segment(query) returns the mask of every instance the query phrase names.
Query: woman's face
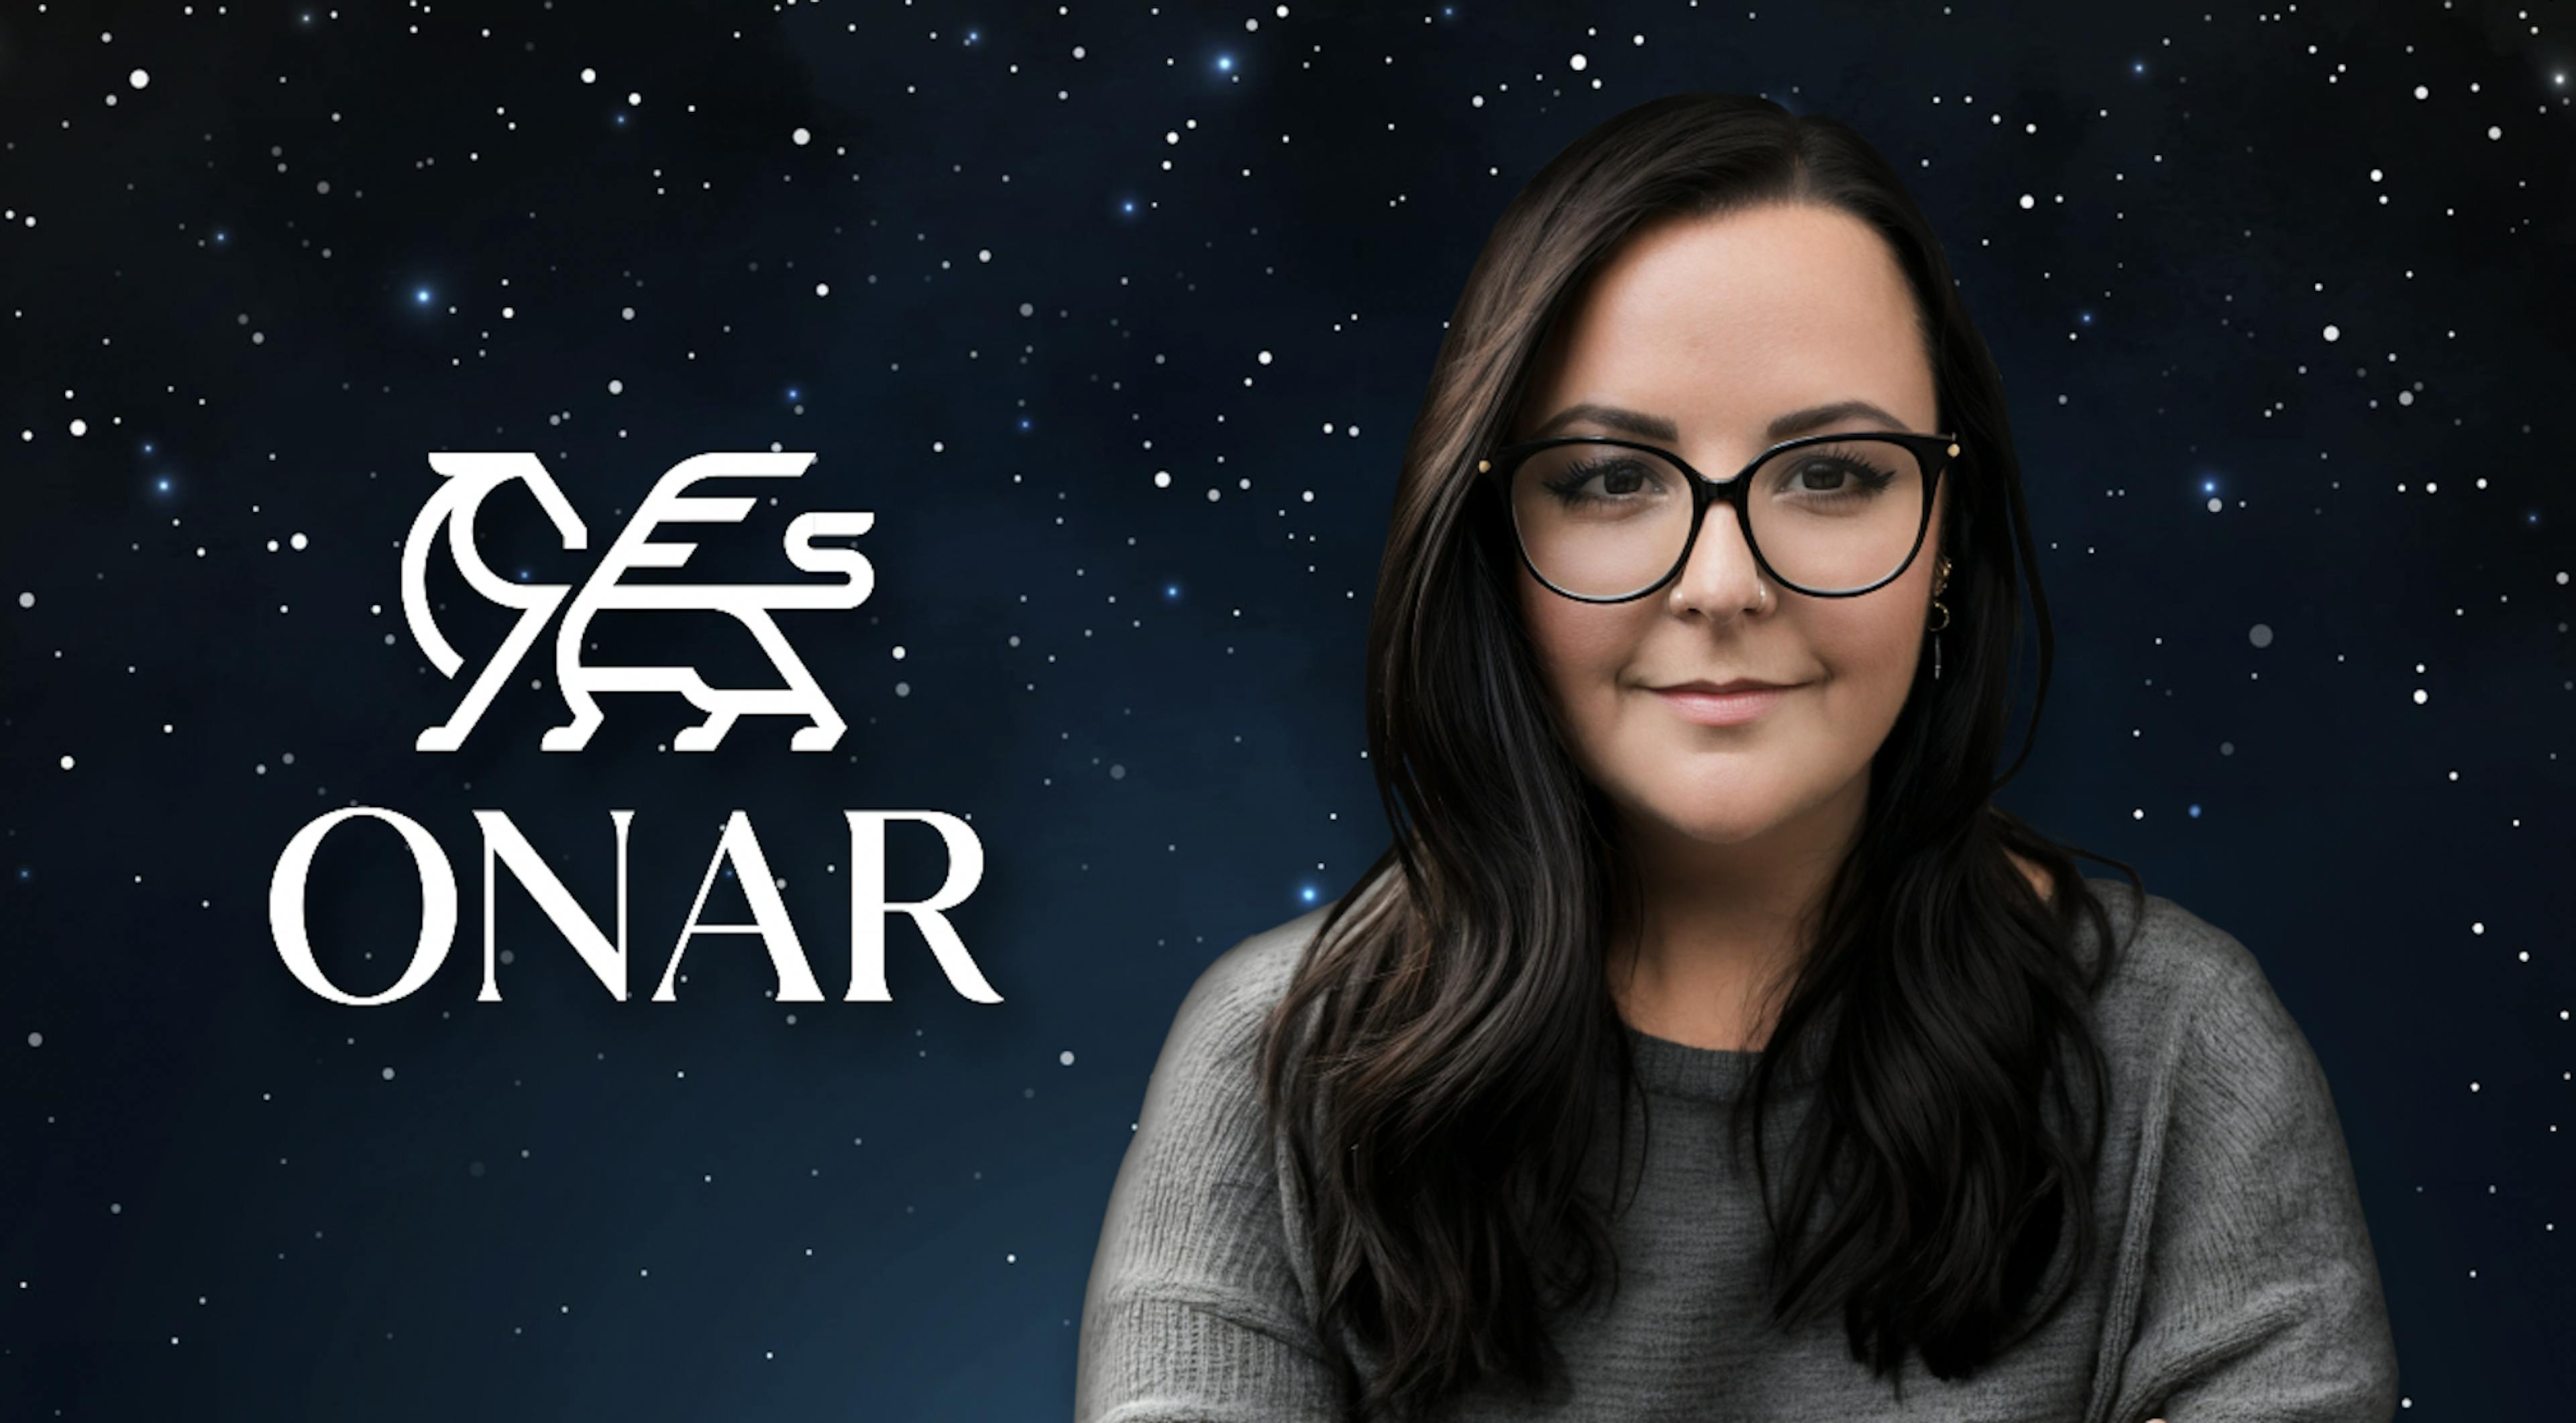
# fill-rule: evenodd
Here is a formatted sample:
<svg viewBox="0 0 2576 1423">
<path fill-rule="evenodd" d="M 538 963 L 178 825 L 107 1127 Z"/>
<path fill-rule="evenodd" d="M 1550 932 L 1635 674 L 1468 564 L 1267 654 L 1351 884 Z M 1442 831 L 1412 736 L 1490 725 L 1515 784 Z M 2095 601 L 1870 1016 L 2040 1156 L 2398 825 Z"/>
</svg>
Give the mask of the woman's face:
<svg viewBox="0 0 2576 1423">
<path fill-rule="evenodd" d="M 1784 827 L 1859 824 L 1870 761 L 1900 713 L 1925 642 L 1947 481 L 1920 550 L 1900 578 L 1858 598 L 1809 598 L 1763 579 L 1727 506 L 1712 505 L 1684 568 L 1658 591 L 1622 604 L 1584 604 L 1557 595 L 1521 567 L 1519 605 L 1579 764 L 1633 820 L 1705 845 L 1741 845 Z M 1619 408 L 1671 423 L 1669 435 L 1649 435 L 1586 419 L 1549 432 L 1635 438 L 1667 448 L 1710 478 L 1729 479 L 1778 438 L 1767 431 L 1778 417 L 1845 400 L 1868 401 L 1914 432 L 1936 432 L 1938 404 L 1908 285 L 1881 237 L 1859 220 L 1834 208 L 1772 205 L 1721 216 L 1670 219 L 1639 229 L 1576 297 L 1538 355 L 1513 441 L 1578 401 Z M 1752 721 L 1724 727 L 1693 722 L 1652 689 L 1697 680 L 1720 684 L 1741 678 L 1795 685 Z M 1867 416 L 1845 416 L 1804 435 L 1892 428 Z"/>
</svg>

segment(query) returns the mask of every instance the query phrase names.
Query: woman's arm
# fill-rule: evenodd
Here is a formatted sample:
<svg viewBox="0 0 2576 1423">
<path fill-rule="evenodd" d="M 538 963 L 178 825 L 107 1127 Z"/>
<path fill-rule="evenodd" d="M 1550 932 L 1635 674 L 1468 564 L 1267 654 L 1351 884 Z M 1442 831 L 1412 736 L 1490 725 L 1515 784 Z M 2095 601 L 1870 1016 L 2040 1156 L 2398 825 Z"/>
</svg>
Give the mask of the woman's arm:
<svg viewBox="0 0 2576 1423">
<path fill-rule="evenodd" d="M 1274 1420 L 1343 1421 L 1336 1371 L 1314 1331 L 1289 1258 L 1273 1145 L 1256 1096 L 1259 1028 L 1277 993 L 1280 946 L 1265 934 L 1238 944 L 1203 973 L 1184 1000 L 1150 1077 L 1144 1104 L 1112 1189 L 1082 1314 L 1076 1380 L 1075 1423 L 1270 1423 Z"/>
<path fill-rule="evenodd" d="M 2121 1368 L 2114 1423 L 2159 1414 L 2180 1423 L 2386 1423 L 2397 1411 L 2397 1363 L 2379 1276 L 2339 1119 L 2317 1058 L 2250 954 L 2229 935 L 2217 933 L 2215 966 L 2189 1004 L 2153 1176 L 2146 1267 L 2135 1333 Z"/>
</svg>

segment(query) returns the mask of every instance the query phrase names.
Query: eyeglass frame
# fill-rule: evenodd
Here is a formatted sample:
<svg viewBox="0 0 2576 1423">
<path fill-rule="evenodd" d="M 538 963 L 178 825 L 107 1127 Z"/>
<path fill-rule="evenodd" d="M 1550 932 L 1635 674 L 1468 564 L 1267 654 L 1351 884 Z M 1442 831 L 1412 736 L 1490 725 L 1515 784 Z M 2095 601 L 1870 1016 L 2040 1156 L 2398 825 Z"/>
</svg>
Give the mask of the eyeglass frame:
<svg viewBox="0 0 2576 1423">
<path fill-rule="evenodd" d="M 1742 536 L 1760 571 L 1784 589 L 1814 598 L 1848 598 L 1873 592 L 1905 574 L 1919 555 L 1942 476 L 1962 450 L 1957 436 L 1908 431 L 1870 430 L 1809 435 L 1777 443 L 1760 452 L 1728 481 L 1710 480 L 1672 451 L 1651 444 L 1618 437 L 1589 435 L 1556 436 L 1504 446 L 1478 462 L 1478 479 L 1495 487 L 1522 563 L 1545 588 L 1569 600 L 1595 604 L 1616 604 L 1648 596 L 1668 585 L 1687 564 L 1710 505 L 1722 501 L 1732 506 Z M 1555 585 L 1534 564 L 1519 529 L 1509 481 L 1521 463 L 1540 450 L 1571 444 L 1607 445 L 1658 455 L 1684 473 L 1694 498 L 1691 529 L 1677 558 L 1664 574 L 1634 593 L 1598 597 L 1570 592 Z M 1750 525 L 1747 492 L 1751 474 L 1769 460 L 1791 449 L 1858 439 L 1885 440 L 1910 450 L 1927 474 L 1915 538 L 1904 560 L 1891 572 L 1865 588 L 1817 593 L 1778 575 L 1761 552 Z"/>
</svg>

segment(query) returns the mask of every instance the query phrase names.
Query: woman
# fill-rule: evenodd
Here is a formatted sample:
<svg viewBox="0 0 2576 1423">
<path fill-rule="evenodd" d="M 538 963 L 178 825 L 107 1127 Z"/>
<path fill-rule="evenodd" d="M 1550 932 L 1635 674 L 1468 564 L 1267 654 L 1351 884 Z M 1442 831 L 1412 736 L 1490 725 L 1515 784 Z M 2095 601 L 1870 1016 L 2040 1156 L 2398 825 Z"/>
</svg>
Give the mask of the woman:
<svg viewBox="0 0 2576 1423">
<path fill-rule="evenodd" d="M 1586 1418 L 2389 1419 L 2396 1401 L 2394 1346 L 2339 1121 L 2313 1054 L 2244 946 L 2141 884 L 2081 878 L 2071 856 L 1993 804 L 2022 574 L 2032 581 L 2043 695 L 2052 647 L 1999 379 L 1923 218 L 1884 159 L 1840 124 L 1739 95 L 1680 95 L 1638 106 L 1578 140 L 1513 201 L 1469 277 L 1406 453 L 1368 647 L 1369 747 L 1395 840 L 1350 896 L 1240 943 L 1204 973 L 1178 1012 L 1113 1191 L 1080 1327 L 1078 1419 Z"/>
</svg>

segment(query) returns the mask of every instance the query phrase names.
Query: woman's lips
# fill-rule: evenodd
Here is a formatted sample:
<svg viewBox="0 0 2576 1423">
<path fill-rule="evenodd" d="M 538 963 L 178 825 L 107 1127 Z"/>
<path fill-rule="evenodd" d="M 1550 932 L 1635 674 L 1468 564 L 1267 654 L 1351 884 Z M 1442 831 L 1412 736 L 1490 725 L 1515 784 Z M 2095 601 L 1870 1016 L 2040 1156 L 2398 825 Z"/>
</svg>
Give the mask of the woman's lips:
<svg viewBox="0 0 2576 1423">
<path fill-rule="evenodd" d="M 1717 693 L 1695 690 L 1657 690 L 1653 693 L 1684 719 L 1701 725 L 1728 726 L 1748 723 L 1762 716 L 1786 695 L 1804 684 L 1785 687 L 1771 687 L 1727 693 Z"/>
</svg>

